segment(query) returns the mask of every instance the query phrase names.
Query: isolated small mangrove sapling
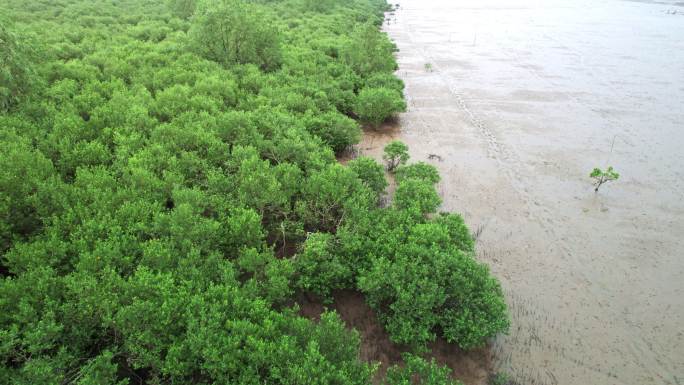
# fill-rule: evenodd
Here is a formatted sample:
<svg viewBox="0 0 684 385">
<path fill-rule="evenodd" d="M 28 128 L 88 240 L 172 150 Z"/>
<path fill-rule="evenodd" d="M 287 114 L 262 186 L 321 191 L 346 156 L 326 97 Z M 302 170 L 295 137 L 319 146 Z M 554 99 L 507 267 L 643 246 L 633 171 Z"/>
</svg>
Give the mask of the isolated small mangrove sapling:
<svg viewBox="0 0 684 385">
<path fill-rule="evenodd" d="M 424 67 L 427 72 L 432 72 L 433 68 L 432 64 L 430 63 L 425 63 Z"/>
<path fill-rule="evenodd" d="M 604 171 L 599 168 L 594 168 L 592 172 L 590 173 L 590 177 L 595 180 L 595 192 L 598 192 L 599 188 L 605 183 L 619 179 L 619 173 L 615 172 L 612 166 L 610 166 Z"/>
<path fill-rule="evenodd" d="M 403 165 L 409 160 L 408 147 L 407 145 L 400 141 L 395 140 L 389 143 L 384 149 L 383 160 L 385 160 L 388 171 L 393 172 L 398 166 Z"/>
</svg>

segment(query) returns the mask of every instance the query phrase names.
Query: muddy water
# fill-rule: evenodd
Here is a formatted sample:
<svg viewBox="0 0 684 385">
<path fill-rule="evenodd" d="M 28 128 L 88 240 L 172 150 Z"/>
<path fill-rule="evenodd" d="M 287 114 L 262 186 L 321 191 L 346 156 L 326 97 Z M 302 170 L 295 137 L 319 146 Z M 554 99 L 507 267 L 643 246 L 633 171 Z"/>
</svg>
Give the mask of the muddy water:
<svg viewBox="0 0 684 385">
<path fill-rule="evenodd" d="M 379 157 L 381 146 L 394 136 L 410 144 L 412 158 L 436 164 L 444 177 L 439 186 L 446 210 L 461 212 L 471 227 L 479 232 L 479 255 L 501 279 L 512 313 L 512 331 L 494 343 L 497 365 L 523 384 L 684 384 L 684 8 L 676 3 L 597 0 L 400 0 L 400 7 L 384 27 L 398 46 L 399 75 L 405 80 L 409 111 L 399 117 L 399 130 L 369 134 L 361 145 L 362 151 Z M 594 166 L 614 165 L 622 177 L 595 194 L 587 174 Z"/>
</svg>

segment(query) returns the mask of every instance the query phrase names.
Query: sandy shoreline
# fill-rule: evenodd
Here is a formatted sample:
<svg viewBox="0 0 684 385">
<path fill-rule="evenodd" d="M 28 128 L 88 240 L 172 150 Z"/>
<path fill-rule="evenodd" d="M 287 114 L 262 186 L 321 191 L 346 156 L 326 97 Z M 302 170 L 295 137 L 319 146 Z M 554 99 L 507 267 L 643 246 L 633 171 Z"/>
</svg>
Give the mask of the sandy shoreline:
<svg viewBox="0 0 684 385">
<path fill-rule="evenodd" d="M 510 335 L 500 338 L 494 346 L 497 364 L 522 384 L 678 384 L 684 382 L 684 258 L 684 133 L 684 108 L 684 44 L 675 36 L 684 36 L 684 18 L 666 13 L 670 5 L 615 1 L 600 3 L 564 1 L 484 1 L 406 0 L 384 27 L 398 46 L 399 76 L 405 81 L 409 111 L 400 117 L 400 130 L 367 134 L 360 146 L 361 152 L 380 158 L 382 145 L 394 137 L 410 145 L 412 158 L 437 165 L 444 179 L 439 186 L 444 209 L 462 213 L 473 230 L 481 231 L 478 247 L 480 258 L 488 263 L 505 288 L 514 320 Z M 609 162 L 623 174 L 622 179 L 594 194 L 587 173 L 594 167 Z M 438 154 L 441 160 L 428 160 L 429 154 Z M 612 153 L 608 150 L 614 137 L 616 145 Z"/>
</svg>

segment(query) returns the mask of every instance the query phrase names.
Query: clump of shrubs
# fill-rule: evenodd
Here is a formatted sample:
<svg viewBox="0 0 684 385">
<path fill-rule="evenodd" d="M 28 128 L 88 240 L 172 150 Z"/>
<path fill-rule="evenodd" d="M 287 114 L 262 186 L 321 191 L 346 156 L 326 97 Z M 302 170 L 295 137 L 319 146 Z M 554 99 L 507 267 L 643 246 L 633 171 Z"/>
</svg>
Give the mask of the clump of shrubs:
<svg viewBox="0 0 684 385">
<path fill-rule="evenodd" d="M 381 87 L 379 88 L 365 88 L 359 93 L 354 110 L 354 113 L 358 116 L 361 121 L 365 122 L 377 127 L 387 119 L 395 114 L 406 110 L 406 104 L 400 92 L 389 88 Z"/>
</svg>

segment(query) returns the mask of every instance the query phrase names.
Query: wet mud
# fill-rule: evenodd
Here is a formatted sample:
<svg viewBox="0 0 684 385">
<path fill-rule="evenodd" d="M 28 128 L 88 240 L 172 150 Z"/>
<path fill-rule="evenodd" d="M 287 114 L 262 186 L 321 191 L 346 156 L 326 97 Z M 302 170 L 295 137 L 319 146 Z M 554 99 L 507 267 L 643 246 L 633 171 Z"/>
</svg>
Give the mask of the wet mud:
<svg viewBox="0 0 684 385">
<path fill-rule="evenodd" d="M 495 341 L 490 351 L 497 370 L 507 371 L 519 384 L 684 384 L 684 110 L 684 19 L 672 9 L 681 10 L 674 2 L 543 0 L 401 0 L 399 9 L 389 16 L 384 28 L 398 46 L 399 75 L 405 82 L 408 111 L 399 117 L 398 124 L 367 131 L 358 152 L 380 159 L 383 145 L 395 138 L 408 143 L 413 161 L 426 161 L 438 167 L 443 179 L 439 186 L 444 210 L 460 212 L 478 236 L 478 255 L 501 280 L 512 314 L 511 332 Z M 613 165 L 622 176 L 595 193 L 588 175 L 592 168 Z M 464 379 L 466 384 L 484 383 L 482 377 Z"/>
</svg>

